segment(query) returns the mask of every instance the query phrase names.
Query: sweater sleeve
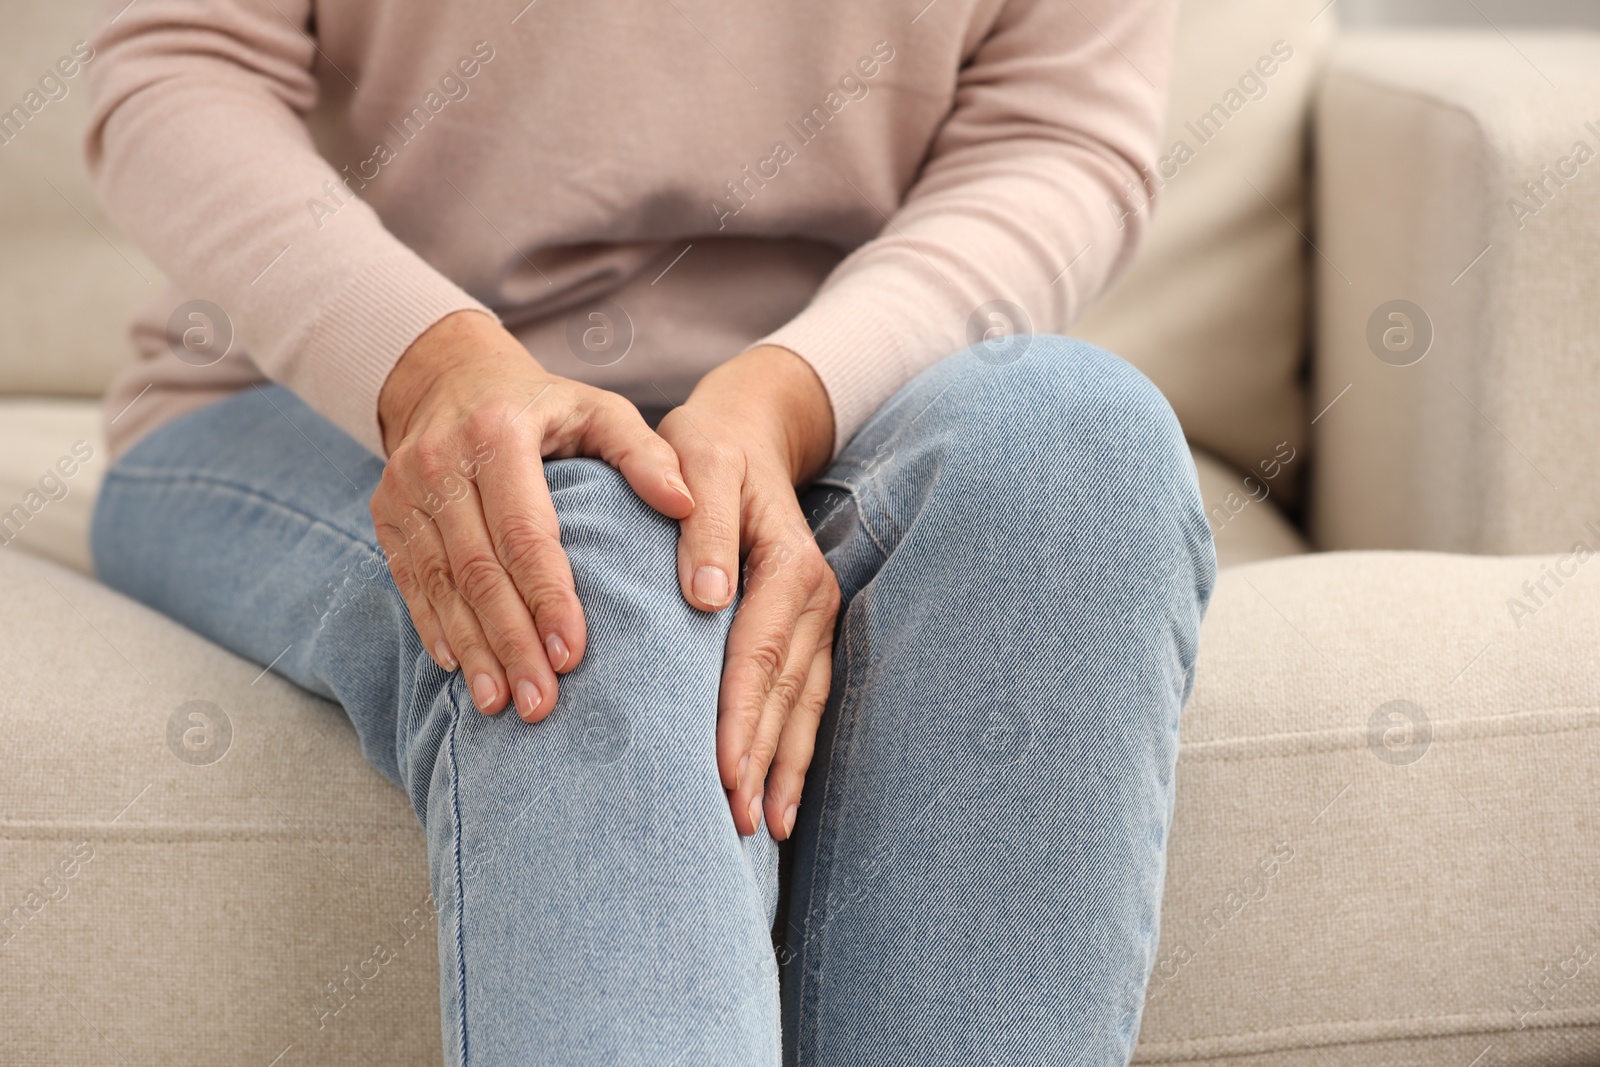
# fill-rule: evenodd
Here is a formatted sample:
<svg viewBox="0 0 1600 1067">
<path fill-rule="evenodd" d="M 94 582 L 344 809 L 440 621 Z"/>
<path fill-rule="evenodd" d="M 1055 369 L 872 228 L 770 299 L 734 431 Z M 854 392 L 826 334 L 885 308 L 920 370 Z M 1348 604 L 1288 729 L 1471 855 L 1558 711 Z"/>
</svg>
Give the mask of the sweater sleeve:
<svg viewBox="0 0 1600 1067">
<path fill-rule="evenodd" d="M 453 310 L 488 310 L 390 234 L 374 211 L 340 185 L 338 172 L 319 156 L 303 119 L 317 99 L 310 0 L 111 1 L 100 17 L 93 37 L 92 112 L 86 143 L 88 166 L 109 213 L 185 291 L 221 306 L 261 373 L 284 385 L 379 456 L 383 454 L 377 418 L 377 396 L 391 368 L 418 335 Z M 338 210 L 311 210 L 313 198 Z"/>
<path fill-rule="evenodd" d="M 805 311 L 758 343 L 782 346 L 802 356 L 818 373 L 834 405 L 836 452 L 902 384 L 931 364 L 969 345 L 969 328 L 986 303 L 1003 299 L 1023 309 L 1027 333 L 1060 332 L 1127 263 L 1148 222 L 1150 199 L 1176 22 L 1176 0 L 1008 0 L 992 28 L 960 72 L 953 109 L 940 129 L 919 175 L 896 210 L 882 206 L 887 222 L 879 236 L 858 248 L 833 270 Z"/>
</svg>

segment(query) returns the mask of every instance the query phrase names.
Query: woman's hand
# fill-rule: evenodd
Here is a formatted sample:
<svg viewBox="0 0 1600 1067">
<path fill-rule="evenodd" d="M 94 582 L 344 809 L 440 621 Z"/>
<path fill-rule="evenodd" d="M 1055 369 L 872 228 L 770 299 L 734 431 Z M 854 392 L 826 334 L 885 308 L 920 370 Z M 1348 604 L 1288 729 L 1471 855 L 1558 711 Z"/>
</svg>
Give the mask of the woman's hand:
<svg viewBox="0 0 1600 1067">
<path fill-rule="evenodd" d="M 557 674 L 572 670 L 585 654 L 586 628 L 543 472 L 542 457 L 591 456 L 616 467 L 645 502 L 671 519 L 684 519 L 695 507 L 672 448 L 649 428 L 633 404 L 615 394 L 547 374 L 514 337 L 486 315 L 468 311 L 449 315 L 420 336 L 395 365 L 380 394 L 379 413 L 388 462 L 371 504 L 377 537 L 424 645 L 442 669 L 461 667 L 480 711 L 497 714 L 510 699 L 523 720 L 536 722 L 552 711 L 558 696 Z"/>
<path fill-rule="evenodd" d="M 820 380 L 800 356 L 779 347 L 752 349 L 707 374 L 684 405 L 667 414 L 659 434 L 676 450 L 696 504 L 683 522 L 678 555 L 680 584 L 689 603 L 704 610 L 719 610 L 733 600 L 742 558 L 746 587 L 728 639 L 719 700 L 717 755 L 719 773 L 740 833 L 755 834 L 764 809 L 771 834 L 781 840 L 790 835 L 831 679 L 832 642 L 841 593 L 802 513 L 794 487 L 817 475 L 830 458 L 834 434 L 831 405 Z"/>
</svg>

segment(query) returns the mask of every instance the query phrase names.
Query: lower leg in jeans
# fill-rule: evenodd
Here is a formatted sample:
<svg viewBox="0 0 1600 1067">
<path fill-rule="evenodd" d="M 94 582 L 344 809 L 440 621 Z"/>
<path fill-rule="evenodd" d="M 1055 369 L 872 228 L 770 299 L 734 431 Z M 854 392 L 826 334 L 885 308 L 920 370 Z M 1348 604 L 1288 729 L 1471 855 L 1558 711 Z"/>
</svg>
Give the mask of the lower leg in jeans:
<svg viewBox="0 0 1600 1067">
<path fill-rule="evenodd" d="M 674 524 L 650 511 L 608 466 L 585 460 L 552 462 L 546 469 L 591 635 L 586 659 L 563 680 L 561 706 L 539 725 L 477 712 L 458 674 L 444 674 L 424 653 L 378 551 L 365 508 L 381 463 L 279 388 L 234 397 L 153 433 L 111 471 L 95 518 L 94 549 L 102 578 L 225 645 L 344 705 L 374 766 L 406 789 L 427 831 L 431 879 L 440 916 L 441 999 L 447 1060 L 475 1065 L 545 1062 L 569 1064 L 772 1063 L 778 1054 L 777 992 L 768 929 L 775 898 L 775 855 L 765 834 L 745 841 L 734 832 L 713 759 L 717 683 L 728 618 L 689 609 L 676 589 Z"/>
</svg>

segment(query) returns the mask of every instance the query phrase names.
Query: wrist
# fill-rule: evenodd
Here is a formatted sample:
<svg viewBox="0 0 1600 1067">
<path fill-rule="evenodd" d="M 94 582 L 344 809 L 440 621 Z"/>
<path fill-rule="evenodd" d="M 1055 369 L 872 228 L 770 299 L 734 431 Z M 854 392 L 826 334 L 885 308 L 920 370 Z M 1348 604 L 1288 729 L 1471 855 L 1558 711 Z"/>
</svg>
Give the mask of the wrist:
<svg viewBox="0 0 1600 1067">
<path fill-rule="evenodd" d="M 810 364 L 792 350 L 770 345 L 749 349 L 705 375 L 688 401 L 692 405 L 724 401 L 722 407 L 747 413 L 751 431 L 762 435 L 778 451 L 794 485 L 804 484 L 823 472 L 832 457 L 834 428 L 832 408 L 825 386 Z"/>
</svg>

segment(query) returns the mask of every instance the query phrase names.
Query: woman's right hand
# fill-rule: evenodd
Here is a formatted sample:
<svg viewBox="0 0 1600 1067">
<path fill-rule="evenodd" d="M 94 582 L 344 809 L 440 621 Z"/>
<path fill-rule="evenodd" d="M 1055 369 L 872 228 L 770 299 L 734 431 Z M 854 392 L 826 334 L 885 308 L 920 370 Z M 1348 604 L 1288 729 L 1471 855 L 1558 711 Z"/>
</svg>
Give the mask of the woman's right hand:
<svg viewBox="0 0 1600 1067">
<path fill-rule="evenodd" d="M 569 671 L 584 657 L 586 629 L 543 471 L 542 458 L 595 457 L 618 469 L 646 504 L 672 519 L 684 519 L 694 507 L 674 450 L 650 429 L 635 406 L 619 395 L 548 374 L 510 333 L 485 314 L 464 310 L 445 317 L 418 338 L 395 365 L 380 394 L 379 415 L 388 462 L 370 505 L 377 537 L 424 646 L 443 670 L 461 668 L 480 711 L 493 715 L 512 701 L 521 719 L 538 722 L 554 708 L 558 693 L 557 674 Z"/>
</svg>

